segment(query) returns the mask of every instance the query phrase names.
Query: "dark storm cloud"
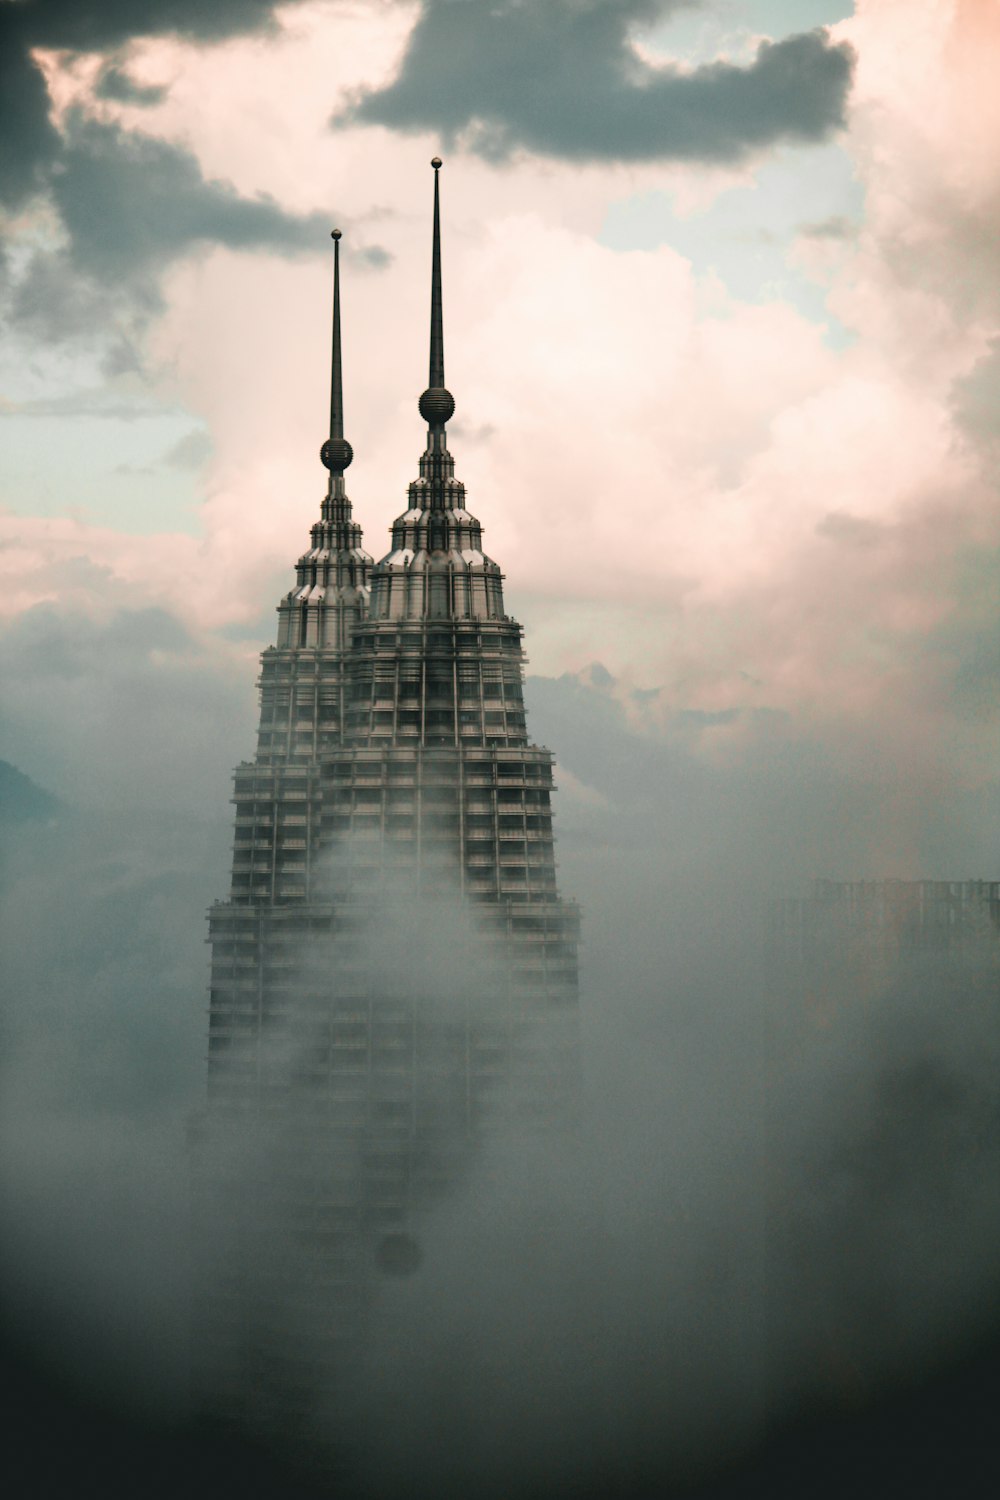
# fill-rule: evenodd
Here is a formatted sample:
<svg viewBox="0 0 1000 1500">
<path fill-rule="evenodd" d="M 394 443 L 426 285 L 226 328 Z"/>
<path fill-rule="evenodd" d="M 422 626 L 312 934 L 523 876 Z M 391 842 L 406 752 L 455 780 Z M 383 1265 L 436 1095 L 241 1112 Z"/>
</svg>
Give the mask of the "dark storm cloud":
<svg viewBox="0 0 1000 1500">
<path fill-rule="evenodd" d="M 168 93 L 167 86 L 142 85 L 137 83 L 117 67 L 110 65 L 103 69 L 95 89 L 96 96 L 103 99 L 146 107 L 153 106 L 163 101 Z"/>
<path fill-rule="evenodd" d="M 65 169 L 52 177 L 51 192 L 72 242 L 75 266 L 97 280 L 113 284 L 168 261 L 194 244 L 217 243 L 240 249 L 303 250 L 322 244 L 328 229 L 326 216 L 299 217 L 284 213 L 272 199 L 244 199 L 229 184 L 204 179 L 193 155 L 165 143 L 125 132 L 116 127 L 81 119 L 74 121 L 62 160 Z"/>
<path fill-rule="evenodd" d="M 118 350 L 124 333 L 119 287 L 98 284 L 91 278 L 76 274 L 70 250 L 47 253 L 40 251 L 32 256 L 21 276 L 8 287 L 3 314 L 9 326 L 30 337 L 52 342 L 59 342 L 113 329 L 119 335 Z M 152 288 L 146 288 L 138 300 L 140 313 L 156 304 Z M 30 404 L 43 416 L 49 403 L 40 400 Z M 139 368 L 134 357 L 123 368 Z M 82 403 L 86 407 L 92 398 L 85 396 Z M 132 286 L 133 302 L 137 288 Z"/>
<path fill-rule="evenodd" d="M 646 65 L 629 46 L 629 31 L 678 6 L 659 0 L 557 0 L 541 6 L 506 0 L 494 5 L 469 4 L 467 0 L 426 0 L 397 77 L 388 87 L 365 94 L 336 122 L 359 121 L 408 130 L 435 130 L 489 157 L 500 157 L 519 147 L 576 160 L 646 160 L 655 159 L 734 160 L 750 150 L 781 140 L 820 140 L 841 123 L 853 62 L 849 47 L 832 45 L 822 31 L 790 36 L 776 43 L 763 43 L 748 68 L 717 61 L 688 72 Z"/>
<path fill-rule="evenodd" d="M 20 32 L 20 8 L 6 2 L 0 9 L 0 202 L 15 207 L 38 189 L 42 181 L 41 167 L 57 153 L 60 137 L 48 119 L 48 95 L 42 76 L 30 58 Z"/>
<path fill-rule="evenodd" d="M 0 202 L 15 210 L 34 195 L 44 194 L 56 205 L 70 243 L 64 252 L 37 252 L 18 281 L 8 285 L 7 317 L 19 330 L 48 339 L 64 339 L 120 324 L 124 298 L 140 319 L 157 305 L 157 274 L 174 258 L 199 245 L 219 244 L 238 249 L 293 253 L 324 243 L 328 216 L 289 215 L 269 198 L 244 199 L 230 184 L 205 179 L 193 155 L 182 149 L 71 113 L 63 135 L 50 123 L 47 87 L 31 55 L 33 47 L 113 51 L 136 37 L 172 33 L 206 41 L 271 26 L 273 5 L 256 0 L 234 0 L 205 7 L 196 0 L 165 0 L 161 3 L 74 4 L 30 2 L 0 5 Z M 97 84 L 98 97 L 149 106 L 158 102 L 164 91 L 135 84 L 120 67 L 121 54 L 110 56 Z M 374 246 L 363 257 L 376 268 L 389 258 Z"/>
<path fill-rule="evenodd" d="M 271 26 L 277 0 L 216 0 L 208 7 L 200 0 L 22 0 L 8 6 L 16 14 L 10 19 L 31 46 L 66 47 L 78 50 L 100 50 L 140 36 L 176 34 L 210 41 Z"/>
<path fill-rule="evenodd" d="M 48 169 L 60 153 L 60 137 L 49 121 L 49 103 L 44 81 L 30 54 L 33 48 L 104 50 L 118 47 L 137 37 L 175 33 L 208 41 L 272 25 L 274 0 L 222 0 L 207 6 L 199 0 L 94 0 L 24 0 L 23 4 L 6 2 L 0 8 L 0 201 L 15 206 L 44 185 Z"/>
</svg>

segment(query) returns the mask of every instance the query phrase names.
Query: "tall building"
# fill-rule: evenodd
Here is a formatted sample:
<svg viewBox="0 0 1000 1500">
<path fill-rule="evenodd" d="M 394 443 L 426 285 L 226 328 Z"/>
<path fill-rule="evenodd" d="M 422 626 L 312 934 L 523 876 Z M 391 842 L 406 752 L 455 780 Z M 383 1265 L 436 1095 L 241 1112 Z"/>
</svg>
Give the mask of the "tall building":
<svg viewBox="0 0 1000 1500">
<path fill-rule="evenodd" d="M 524 715 L 522 627 L 505 612 L 500 568 L 487 556 L 446 441 L 455 402 L 445 386 L 438 161 L 435 157 L 429 383 L 418 402 L 428 438 L 386 556 L 372 565 L 346 494 L 344 475 L 354 454 L 344 437 L 338 234 L 335 230 L 330 431 L 321 453 L 330 484 L 291 590 L 280 603 L 277 643 L 262 654 L 258 753 L 235 771 L 236 832 L 230 897 L 213 906 L 207 1114 L 196 1184 L 213 1267 L 199 1335 L 216 1403 L 253 1422 L 315 1421 L 318 1407 L 344 1397 L 381 1276 L 411 1272 L 420 1261 L 420 1219 L 474 1170 L 490 1132 L 559 1129 L 571 1118 L 575 1091 L 578 911 L 557 892 L 552 826 L 553 755 L 529 742 Z"/>
</svg>

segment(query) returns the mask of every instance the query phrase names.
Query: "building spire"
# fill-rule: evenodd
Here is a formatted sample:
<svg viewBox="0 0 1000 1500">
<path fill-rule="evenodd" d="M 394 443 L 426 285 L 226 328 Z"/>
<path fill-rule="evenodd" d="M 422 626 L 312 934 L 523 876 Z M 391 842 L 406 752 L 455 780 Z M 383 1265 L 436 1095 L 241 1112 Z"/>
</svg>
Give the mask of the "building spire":
<svg viewBox="0 0 1000 1500">
<path fill-rule="evenodd" d="M 419 411 L 433 431 L 441 432 L 455 410 L 454 398 L 444 385 L 444 364 L 439 189 L 439 171 L 442 164 L 441 159 L 435 155 L 431 163 L 434 173 L 434 192 L 429 384 L 419 400 Z"/>
<path fill-rule="evenodd" d="M 353 459 L 353 450 L 343 435 L 343 397 L 341 355 L 340 296 L 339 271 L 339 243 L 342 236 L 340 229 L 335 229 L 330 233 L 334 243 L 334 275 L 330 422 L 329 437 L 321 448 L 321 461 L 330 472 L 332 478 L 341 477 Z"/>
<path fill-rule="evenodd" d="M 444 365 L 440 225 L 439 171 L 441 164 L 440 158 L 436 157 L 431 161 L 434 172 L 431 313 L 429 372 L 429 389 L 445 388 Z"/>
</svg>

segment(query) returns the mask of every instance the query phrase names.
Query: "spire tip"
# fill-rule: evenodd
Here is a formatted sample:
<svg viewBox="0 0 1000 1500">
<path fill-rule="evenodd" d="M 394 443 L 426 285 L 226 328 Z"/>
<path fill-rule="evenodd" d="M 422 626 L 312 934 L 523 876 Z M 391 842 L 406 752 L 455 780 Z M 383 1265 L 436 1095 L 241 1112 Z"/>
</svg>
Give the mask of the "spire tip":
<svg viewBox="0 0 1000 1500">
<path fill-rule="evenodd" d="M 418 409 L 432 430 L 441 431 L 454 412 L 455 406 L 453 397 L 445 387 L 441 271 L 439 180 L 440 157 L 435 156 L 431 162 L 435 175 L 433 209 L 432 270 L 429 375 L 428 387 L 419 399 Z"/>
<path fill-rule="evenodd" d="M 336 228 L 331 231 L 334 249 L 333 312 L 330 422 L 329 437 L 323 444 L 320 454 L 321 461 L 334 478 L 341 476 L 352 461 L 353 451 L 343 435 L 343 398 L 341 362 L 340 294 L 339 275 L 339 242 L 342 236 L 340 229 Z"/>
</svg>

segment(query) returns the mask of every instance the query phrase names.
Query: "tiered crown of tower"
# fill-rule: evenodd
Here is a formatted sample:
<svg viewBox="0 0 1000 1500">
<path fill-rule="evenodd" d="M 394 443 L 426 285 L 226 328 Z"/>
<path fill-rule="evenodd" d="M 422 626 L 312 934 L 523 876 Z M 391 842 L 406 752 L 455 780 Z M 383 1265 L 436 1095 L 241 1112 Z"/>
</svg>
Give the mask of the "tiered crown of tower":
<svg viewBox="0 0 1000 1500">
<path fill-rule="evenodd" d="M 432 159 L 434 174 L 429 384 L 419 399 L 419 411 L 428 424 L 427 443 L 419 462 L 419 477 L 409 485 L 407 511 L 392 524 L 392 550 L 373 568 L 370 614 L 373 619 L 505 619 L 500 568 L 483 553 L 481 523 L 465 509 L 465 487 L 454 475 L 454 461 L 447 447 L 446 423 L 454 413 L 455 401 L 445 384 L 441 258 L 440 195 L 440 157 Z"/>
<path fill-rule="evenodd" d="M 296 585 L 279 606 L 278 650 L 308 647 L 341 650 L 350 644 L 351 631 L 366 611 L 369 593 L 368 580 L 371 558 L 363 549 L 361 528 L 352 518 L 352 507 L 345 490 L 344 472 L 353 459 L 353 449 L 344 437 L 339 254 L 341 230 L 332 230 L 334 248 L 331 379 L 329 435 L 320 451 L 321 461 L 329 472 L 328 490 L 321 507 L 321 519 L 311 527 L 311 548 L 298 559 Z"/>
</svg>

